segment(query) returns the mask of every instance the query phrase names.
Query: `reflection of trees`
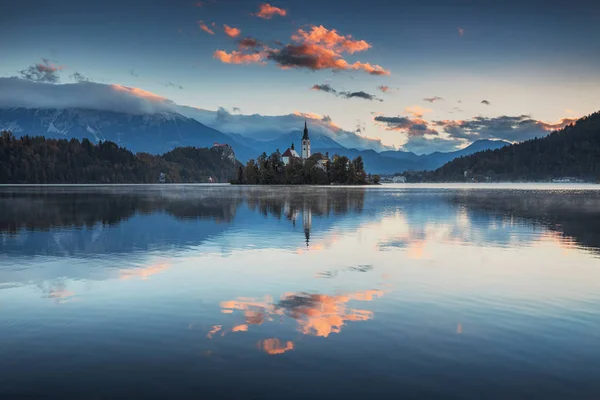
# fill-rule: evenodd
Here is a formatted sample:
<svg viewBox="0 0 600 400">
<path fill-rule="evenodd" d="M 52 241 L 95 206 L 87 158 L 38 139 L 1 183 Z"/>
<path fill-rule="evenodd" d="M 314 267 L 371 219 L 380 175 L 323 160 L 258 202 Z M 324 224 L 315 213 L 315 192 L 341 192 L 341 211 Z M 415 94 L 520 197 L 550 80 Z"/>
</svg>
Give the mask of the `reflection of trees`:
<svg viewBox="0 0 600 400">
<path fill-rule="evenodd" d="M 246 200 L 251 210 L 279 218 L 283 217 L 295 221 L 296 216 L 306 210 L 318 216 L 341 215 L 350 211 L 361 212 L 364 204 L 364 190 L 358 188 L 354 189 L 307 190 L 298 188 L 258 189 L 245 189 L 230 188 L 218 190 L 204 188 L 196 190 L 181 191 L 127 190 L 92 188 L 88 190 L 59 188 L 38 190 L 11 189 L 0 191 L 0 231 L 13 233 L 22 228 L 30 230 L 47 230 L 54 227 L 92 227 L 97 223 L 108 225 L 115 225 L 137 214 L 146 215 L 164 212 L 178 219 L 207 219 L 219 222 L 232 222 L 235 218 L 237 207 Z"/>
<path fill-rule="evenodd" d="M 229 222 L 235 218 L 236 208 L 242 200 L 233 198 L 196 197 L 192 196 L 173 197 L 151 194 L 96 192 L 70 192 L 49 190 L 41 192 L 26 191 L 10 192 L 0 191 L 0 232 L 14 233 L 21 228 L 29 230 L 46 230 L 57 227 L 92 227 L 98 223 L 105 225 L 115 225 L 137 214 L 147 215 L 159 212 L 165 212 L 179 219 L 208 219 Z"/>
<path fill-rule="evenodd" d="M 266 216 L 270 215 L 279 218 L 293 219 L 299 213 L 307 209 L 315 216 L 343 215 L 349 212 L 361 213 L 363 209 L 365 193 L 363 188 L 310 188 L 278 187 L 274 189 L 250 189 L 247 193 L 247 200 L 249 208 Z"/>
<path fill-rule="evenodd" d="M 516 191 L 470 191 L 456 193 L 448 198 L 451 203 L 466 207 L 470 213 L 481 212 L 486 214 L 500 215 L 504 217 L 522 219 L 536 226 L 541 226 L 552 231 L 556 232 L 565 238 L 569 238 L 585 247 L 591 248 L 597 251 L 600 249 L 600 193 L 590 192 L 586 193 L 567 191 L 558 193 L 545 191 L 528 192 Z"/>
</svg>

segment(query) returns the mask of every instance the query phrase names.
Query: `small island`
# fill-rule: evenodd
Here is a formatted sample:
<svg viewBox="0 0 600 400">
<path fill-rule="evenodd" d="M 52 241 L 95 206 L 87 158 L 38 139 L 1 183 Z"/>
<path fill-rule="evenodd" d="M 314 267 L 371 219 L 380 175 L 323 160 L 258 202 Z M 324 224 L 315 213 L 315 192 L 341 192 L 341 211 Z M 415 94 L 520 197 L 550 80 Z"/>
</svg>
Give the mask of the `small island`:
<svg viewBox="0 0 600 400">
<path fill-rule="evenodd" d="M 310 139 L 306 120 L 301 141 L 301 153 L 297 154 L 294 143 L 282 154 L 278 149 L 269 156 L 264 152 L 256 160 L 252 159 L 247 162 L 245 166 L 239 166 L 236 178 L 232 180 L 232 184 L 269 185 L 356 185 L 379 184 L 380 179 L 379 175 L 370 175 L 365 172 L 363 158 L 359 156 L 351 160 L 347 157 L 336 155 L 330 158 L 328 153 L 319 153 L 311 154 Z"/>
</svg>

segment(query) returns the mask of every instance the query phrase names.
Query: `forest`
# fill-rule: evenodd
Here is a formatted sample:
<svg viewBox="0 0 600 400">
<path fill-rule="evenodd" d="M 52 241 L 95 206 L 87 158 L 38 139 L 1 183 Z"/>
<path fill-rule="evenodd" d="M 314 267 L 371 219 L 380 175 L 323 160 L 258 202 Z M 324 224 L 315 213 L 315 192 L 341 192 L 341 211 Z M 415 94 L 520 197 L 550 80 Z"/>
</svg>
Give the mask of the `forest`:
<svg viewBox="0 0 600 400">
<path fill-rule="evenodd" d="M 27 136 L 17 138 L 11 132 L 3 131 L 0 135 L 0 184 L 49 184 L 68 183 L 72 184 L 95 183 L 105 184 L 112 183 L 155 183 L 160 180 L 169 183 L 201 183 L 210 181 L 227 182 L 235 176 L 237 166 L 241 165 L 237 161 L 233 161 L 217 149 L 186 147 L 176 148 L 162 155 L 153 155 L 146 153 L 134 153 L 112 142 L 104 141 L 95 144 L 86 139 L 81 140 L 75 139 L 47 139 L 42 136 L 33 137 Z"/>
<path fill-rule="evenodd" d="M 237 178 L 231 183 L 240 184 L 281 185 L 279 184 L 294 185 L 306 184 L 315 185 L 328 185 L 332 184 L 351 185 L 378 184 L 380 179 L 379 175 L 369 175 L 365 172 L 363 158 L 359 156 L 351 160 L 344 156 L 334 156 L 332 160 L 321 162 L 319 157 L 314 156 L 304 160 L 296 158 L 291 158 L 289 164 L 285 165 L 281 156 L 277 151 L 268 156 L 265 152 L 255 160 L 251 158 L 244 167 L 240 166 L 237 172 Z"/>
<path fill-rule="evenodd" d="M 600 112 L 596 112 L 542 138 L 537 138 L 495 150 L 482 151 L 468 156 L 458 158 L 431 172 L 409 173 L 405 174 L 408 181 L 460 182 L 465 181 L 546 181 L 558 178 L 574 178 L 592 182 L 600 182 Z"/>
</svg>

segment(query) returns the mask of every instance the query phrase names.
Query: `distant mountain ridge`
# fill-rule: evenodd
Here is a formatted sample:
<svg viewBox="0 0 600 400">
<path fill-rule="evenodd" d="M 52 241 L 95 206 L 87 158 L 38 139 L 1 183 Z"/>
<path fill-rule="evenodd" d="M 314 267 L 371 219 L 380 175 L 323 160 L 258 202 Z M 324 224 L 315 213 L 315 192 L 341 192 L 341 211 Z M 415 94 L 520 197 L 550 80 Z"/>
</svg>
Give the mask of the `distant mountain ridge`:
<svg viewBox="0 0 600 400">
<path fill-rule="evenodd" d="M 164 112 L 148 114 L 131 114 L 112 111 L 103 111 L 79 108 L 53 109 L 9 108 L 0 108 L 0 130 L 8 130 L 18 137 L 25 135 L 35 136 L 42 135 L 48 138 L 63 139 L 76 138 L 80 140 L 87 138 L 96 143 L 100 141 L 111 141 L 134 152 L 145 152 L 153 154 L 162 154 L 178 147 L 190 146 L 201 147 L 211 147 L 214 142 L 230 144 L 234 149 L 236 158 L 243 162 L 256 158 L 264 152 L 270 154 L 278 149 L 283 153 L 293 143 L 299 147 L 302 133 L 300 129 L 277 135 L 271 140 L 258 140 L 234 133 L 224 133 L 176 112 Z M 397 151 L 386 151 L 379 153 L 373 150 L 347 148 L 328 136 L 311 130 L 309 125 L 312 153 L 318 152 L 343 155 L 352 159 L 358 156 L 363 156 L 366 170 L 371 173 L 391 174 L 408 170 L 428 170 L 437 168 L 457 157 L 468 155 L 480 150 L 493 149 L 505 146 L 508 142 L 486 140 L 474 142 L 463 150 L 446 153 L 437 152 L 427 155 L 417 155 L 411 152 Z"/>
<path fill-rule="evenodd" d="M 0 109 L 0 131 L 5 130 L 10 131 L 17 137 L 24 135 L 43 136 L 47 138 L 62 139 L 76 138 L 81 140 L 87 138 L 93 142 L 111 141 L 134 152 L 145 152 L 153 154 L 165 153 L 177 147 L 193 146 L 198 147 L 211 147 L 214 142 L 231 144 L 235 148 L 236 156 L 244 158 L 254 155 L 254 150 L 234 141 L 228 136 L 195 120 L 173 112 L 165 112 L 149 114 L 133 114 L 85 109 L 32 109 L 20 108 L 8 109 Z"/>
</svg>

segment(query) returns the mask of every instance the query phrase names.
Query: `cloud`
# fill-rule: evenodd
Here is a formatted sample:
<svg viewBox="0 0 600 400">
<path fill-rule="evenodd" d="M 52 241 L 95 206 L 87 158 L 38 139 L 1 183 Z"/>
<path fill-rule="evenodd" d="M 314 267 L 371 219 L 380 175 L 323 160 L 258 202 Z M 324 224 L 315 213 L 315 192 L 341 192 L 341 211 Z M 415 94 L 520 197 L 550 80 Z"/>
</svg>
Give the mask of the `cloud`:
<svg viewBox="0 0 600 400">
<path fill-rule="evenodd" d="M 74 72 L 71 76 L 70 74 L 70 78 L 76 82 L 86 82 L 90 81 L 90 79 L 82 74 L 78 72 Z"/>
<path fill-rule="evenodd" d="M 239 57 L 245 56 L 246 63 L 263 63 L 267 60 L 274 61 L 281 69 L 302 68 L 310 69 L 314 71 L 328 69 L 336 71 L 347 70 L 361 70 L 373 75 L 389 75 L 390 71 L 378 65 L 357 61 L 351 64 L 342 57 L 345 52 L 350 54 L 366 50 L 372 46 L 363 40 L 354 40 L 351 35 L 340 35 L 334 30 L 329 30 L 321 26 L 317 27 L 313 26 L 308 32 L 301 29 L 292 35 L 293 43 L 284 45 L 277 48 L 272 48 L 251 38 L 238 42 L 240 47 Z M 221 60 L 228 58 L 214 57 Z"/>
<path fill-rule="evenodd" d="M 481 104 L 490 105 L 491 105 L 491 102 L 487 100 L 483 100 L 482 99 Z"/>
<path fill-rule="evenodd" d="M 230 26 L 225 24 L 224 27 L 224 31 L 226 35 L 232 38 L 236 38 L 241 34 L 241 30 L 237 28 L 231 27 Z"/>
<path fill-rule="evenodd" d="M 60 82 L 60 77 L 58 73 L 63 67 L 52 64 L 47 58 L 42 58 L 42 63 L 38 63 L 18 72 L 23 79 L 34 82 L 40 82 L 51 83 L 55 84 Z"/>
<path fill-rule="evenodd" d="M 139 77 L 138 73 L 136 73 L 132 68 L 130 71 L 129 69 L 129 74 L 134 77 Z"/>
<path fill-rule="evenodd" d="M 200 20 L 200 21 L 197 22 L 200 29 L 207 33 L 211 35 L 215 35 L 215 32 L 207 26 L 204 22 Z"/>
<path fill-rule="evenodd" d="M 340 92 L 339 95 L 348 99 L 353 98 L 360 98 L 373 101 L 374 100 L 382 102 L 383 100 L 378 98 L 375 96 L 367 93 L 363 91 L 360 91 L 356 92 Z"/>
<path fill-rule="evenodd" d="M 98 110 L 142 114 L 161 112 L 171 112 L 175 110 L 175 103 L 161 96 L 146 91 L 142 89 L 117 85 L 110 85 L 92 82 L 84 82 L 64 84 L 52 84 L 32 82 L 17 78 L 0 78 L 0 108 L 6 108 L 10 107 L 62 109 L 67 108 L 84 108 Z"/>
<path fill-rule="evenodd" d="M 380 90 L 380 91 L 385 93 L 389 91 L 390 90 L 389 86 L 385 85 L 380 85 L 382 86 L 378 86 L 377 89 Z"/>
<path fill-rule="evenodd" d="M 230 53 L 222 50 L 216 50 L 213 55 L 214 58 L 224 63 L 231 64 L 245 64 L 260 63 L 264 63 L 264 54 L 260 52 L 250 54 L 235 50 Z"/>
<path fill-rule="evenodd" d="M 462 37 L 464 35 L 465 31 L 463 28 L 459 27 L 458 30 L 459 35 Z"/>
<path fill-rule="evenodd" d="M 324 84 L 318 85 L 320 84 L 315 84 L 311 89 L 311 90 L 322 91 L 326 92 L 331 93 L 337 94 L 337 91 L 334 89 L 328 84 Z"/>
<path fill-rule="evenodd" d="M 172 82 L 169 82 L 163 85 L 166 87 L 175 88 L 182 90 L 180 89 L 183 89 L 183 86 L 176 84 Z"/>
<path fill-rule="evenodd" d="M 256 39 L 252 37 L 245 37 L 247 38 L 243 38 L 238 41 L 239 48 L 242 50 L 247 50 L 259 48 L 263 48 L 265 47 L 263 43 Z"/>
<path fill-rule="evenodd" d="M 321 25 L 322 26 L 311 26 L 311 28 L 308 32 L 302 29 L 300 29 L 292 35 L 292 40 L 301 43 L 319 45 L 325 48 L 332 50 L 337 54 L 346 53 L 352 54 L 370 49 L 372 46 L 364 40 L 357 40 L 353 39 L 352 35 L 341 35 L 334 29 L 330 30 Z"/>
<path fill-rule="evenodd" d="M 405 108 L 405 111 L 417 118 L 421 118 L 424 114 L 431 112 L 432 112 L 432 110 L 427 108 L 423 108 L 419 105 L 415 105 L 415 106 Z"/>
<path fill-rule="evenodd" d="M 391 73 L 378 65 L 373 65 L 366 63 L 357 62 L 350 64 L 334 51 L 330 49 L 317 45 L 311 44 L 303 44 L 295 45 L 289 44 L 280 49 L 273 49 L 268 52 L 268 59 L 275 61 L 282 69 L 297 68 L 306 68 L 314 71 L 326 69 L 339 70 L 362 70 L 373 75 L 388 75 Z"/>
<path fill-rule="evenodd" d="M 90 82 L 59 84 L 36 83 L 17 78 L 0 78 L 0 108 L 35 108 L 50 109 L 83 108 L 92 110 L 109 111 L 136 114 L 171 113 L 175 112 L 196 120 L 210 127 L 223 132 L 233 132 L 243 136 L 259 140 L 272 140 L 279 136 L 303 129 L 304 117 L 308 119 L 309 127 L 311 134 L 326 136 L 349 148 L 370 149 L 381 151 L 394 149 L 383 144 L 380 139 L 366 137 L 343 129 L 326 116 L 296 112 L 291 114 L 270 116 L 257 114 L 250 115 L 232 114 L 224 110 L 209 110 L 179 105 L 164 97 L 138 88 Z"/>
<path fill-rule="evenodd" d="M 433 103 L 437 101 L 444 100 L 443 98 L 438 96 L 433 96 L 435 97 L 425 98 L 423 100 L 428 102 Z"/>
<path fill-rule="evenodd" d="M 388 117 L 379 115 L 374 118 L 374 122 L 383 124 L 387 130 L 405 132 L 409 137 L 414 136 L 425 136 L 423 135 L 437 136 L 438 132 L 434 129 L 429 128 L 429 123 L 421 118 L 413 118 L 400 116 L 394 117 Z"/>
<path fill-rule="evenodd" d="M 560 129 L 572 122 L 576 121 L 576 118 L 563 118 L 555 123 L 548 123 L 543 121 L 532 119 L 530 115 L 508 116 L 503 116 L 490 118 L 477 116 L 469 120 L 452 120 L 432 121 L 435 126 L 442 129 L 450 138 L 467 139 L 472 141 L 483 139 L 499 139 L 514 142 L 519 142 L 538 137 L 545 137 L 549 132 Z"/>
<path fill-rule="evenodd" d="M 315 84 L 310 90 L 322 91 L 330 93 L 336 96 L 348 99 L 355 98 L 360 98 L 373 101 L 373 100 L 380 101 L 384 101 L 371 94 L 361 91 L 352 92 L 346 91 L 339 92 L 332 87 L 328 84 L 320 84 L 322 85 Z"/>
<path fill-rule="evenodd" d="M 287 14 L 287 10 L 273 6 L 267 3 L 265 3 L 260 5 L 259 10 L 256 14 L 252 15 L 265 19 L 271 19 L 275 16 L 280 16 L 285 17 Z"/>
<path fill-rule="evenodd" d="M 241 111 L 242 110 L 238 107 L 233 107 L 232 110 L 234 113 L 240 113 Z"/>
</svg>

